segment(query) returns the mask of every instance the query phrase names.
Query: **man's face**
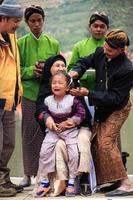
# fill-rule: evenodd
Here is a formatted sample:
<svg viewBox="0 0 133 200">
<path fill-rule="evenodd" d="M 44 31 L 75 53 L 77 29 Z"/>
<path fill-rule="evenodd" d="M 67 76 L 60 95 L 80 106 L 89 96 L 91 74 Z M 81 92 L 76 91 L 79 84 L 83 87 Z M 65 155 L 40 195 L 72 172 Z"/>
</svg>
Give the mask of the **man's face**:
<svg viewBox="0 0 133 200">
<path fill-rule="evenodd" d="M 22 18 L 18 18 L 14 17 L 15 18 L 9 18 L 5 17 L 3 18 L 2 19 L 1 24 L 0 29 L 1 27 L 1 32 L 14 33 L 20 25 L 20 23 L 22 20 Z"/>
<path fill-rule="evenodd" d="M 42 15 L 37 13 L 33 13 L 29 18 L 27 22 L 28 26 L 29 26 L 30 30 L 37 38 L 41 35 L 44 22 Z"/>
<path fill-rule="evenodd" d="M 118 46 L 118 48 L 114 48 L 110 47 L 106 42 L 103 47 L 104 48 L 104 52 L 107 58 L 112 59 L 116 57 L 121 54 L 124 50 L 123 48 L 119 48 Z"/>
<path fill-rule="evenodd" d="M 92 36 L 93 37 L 98 40 L 103 38 L 106 33 L 108 29 L 107 25 L 103 22 L 99 20 L 97 20 L 89 26 L 90 30 L 90 32 Z"/>
</svg>

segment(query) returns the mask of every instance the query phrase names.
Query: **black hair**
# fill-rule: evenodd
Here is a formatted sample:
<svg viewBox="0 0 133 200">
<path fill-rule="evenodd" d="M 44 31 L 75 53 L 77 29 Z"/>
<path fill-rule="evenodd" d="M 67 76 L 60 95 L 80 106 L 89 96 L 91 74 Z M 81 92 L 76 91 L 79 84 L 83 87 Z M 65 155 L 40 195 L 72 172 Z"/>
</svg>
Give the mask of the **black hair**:
<svg viewBox="0 0 133 200">
<path fill-rule="evenodd" d="M 99 20 L 106 24 L 106 25 L 109 29 L 109 21 L 108 17 L 105 12 L 96 12 L 92 14 L 89 21 L 89 26 L 92 24 L 97 20 Z"/>
<path fill-rule="evenodd" d="M 0 0 L 0 6 L 2 4 L 4 0 Z"/>
<path fill-rule="evenodd" d="M 53 79 L 56 75 L 60 75 L 65 77 L 66 81 L 68 86 L 70 86 L 72 82 L 72 79 L 68 73 L 63 71 L 60 71 L 56 73 L 51 77 L 51 81 L 50 81 L 51 83 Z"/>
<path fill-rule="evenodd" d="M 29 6 L 29 7 L 25 9 L 24 15 L 26 23 L 28 21 L 30 16 L 35 13 L 37 13 L 41 15 L 42 15 L 43 21 L 45 17 L 44 9 L 43 11 L 42 7 L 33 5 L 31 6 Z"/>
</svg>

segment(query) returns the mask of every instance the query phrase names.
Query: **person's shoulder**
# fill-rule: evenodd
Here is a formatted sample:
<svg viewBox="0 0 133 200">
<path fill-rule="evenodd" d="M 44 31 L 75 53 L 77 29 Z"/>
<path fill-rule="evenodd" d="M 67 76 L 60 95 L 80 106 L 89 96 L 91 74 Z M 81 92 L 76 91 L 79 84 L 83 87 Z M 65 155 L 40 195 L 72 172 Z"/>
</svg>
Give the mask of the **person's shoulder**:
<svg viewBox="0 0 133 200">
<path fill-rule="evenodd" d="M 50 95 L 46 97 L 44 101 L 46 103 L 44 104 L 50 103 L 53 98 L 53 95 Z"/>
<path fill-rule="evenodd" d="M 28 33 L 22 36 L 23 37 L 18 38 L 17 42 L 20 43 L 24 41 L 28 38 L 29 38 L 29 35 L 31 34 Z"/>
<path fill-rule="evenodd" d="M 57 39 L 50 35 L 46 34 L 43 33 L 43 37 L 48 41 L 49 41 L 54 44 L 59 44 L 59 41 Z"/>
<path fill-rule="evenodd" d="M 124 56 L 125 59 L 123 60 L 125 61 L 124 68 L 126 68 L 130 71 L 133 71 L 133 64 L 131 60 L 125 55 Z"/>
<path fill-rule="evenodd" d="M 85 44 L 91 40 L 92 39 L 88 37 L 86 38 L 85 38 L 75 43 L 74 46 L 77 47 L 81 46 Z"/>
<path fill-rule="evenodd" d="M 69 102 L 74 100 L 74 96 L 73 96 L 70 94 L 66 94 L 64 99 L 68 101 Z"/>
<path fill-rule="evenodd" d="M 44 99 L 49 100 L 54 97 L 52 96 L 54 95 L 50 95 L 48 96 Z"/>
<path fill-rule="evenodd" d="M 103 47 L 97 47 L 95 53 L 96 54 L 103 54 L 104 52 L 104 51 Z"/>
</svg>

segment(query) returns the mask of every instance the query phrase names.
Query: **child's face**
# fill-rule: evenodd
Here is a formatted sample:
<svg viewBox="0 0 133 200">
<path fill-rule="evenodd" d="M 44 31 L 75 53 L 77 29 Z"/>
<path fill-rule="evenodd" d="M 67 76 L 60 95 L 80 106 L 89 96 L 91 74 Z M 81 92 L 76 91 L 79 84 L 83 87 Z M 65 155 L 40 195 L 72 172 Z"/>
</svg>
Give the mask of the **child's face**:
<svg viewBox="0 0 133 200">
<path fill-rule="evenodd" d="M 68 87 L 67 80 L 66 82 L 66 77 L 63 75 L 55 75 L 52 80 L 51 86 L 52 90 L 52 91 L 55 96 L 62 97 L 65 95 L 69 88 Z"/>
<path fill-rule="evenodd" d="M 53 75 L 57 73 L 59 71 L 66 71 L 67 69 L 64 62 L 60 60 L 56 60 L 58 61 L 54 62 L 51 68 L 51 74 Z"/>
</svg>

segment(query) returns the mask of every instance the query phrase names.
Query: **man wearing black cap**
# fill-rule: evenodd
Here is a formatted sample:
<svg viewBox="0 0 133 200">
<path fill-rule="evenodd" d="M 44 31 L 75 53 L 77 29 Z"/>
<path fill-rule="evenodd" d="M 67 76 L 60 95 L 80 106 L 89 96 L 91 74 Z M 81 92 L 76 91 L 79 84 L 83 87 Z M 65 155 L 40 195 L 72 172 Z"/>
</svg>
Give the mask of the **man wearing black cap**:
<svg viewBox="0 0 133 200">
<path fill-rule="evenodd" d="M 81 41 L 75 44 L 73 49 L 72 56 L 69 63 L 68 70 L 72 69 L 72 68 L 79 58 L 81 58 L 87 56 L 95 51 L 97 47 L 102 46 L 103 46 L 104 42 L 104 37 L 109 27 L 109 21 L 108 17 L 105 12 L 96 12 L 92 14 L 90 18 L 88 27 L 91 35 L 91 37 L 88 37 Z M 82 76 L 80 82 L 82 86 L 87 87 L 88 87 L 88 85 L 92 88 L 94 88 L 95 82 L 95 75 L 88 74 L 86 74 Z"/>
<path fill-rule="evenodd" d="M 95 114 L 93 132 L 92 147 L 92 151 L 96 172 L 96 176 L 98 185 L 100 185 L 111 182 L 117 181 L 119 182 L 119 186 L 116 190 L 106 193 L 106 196 L 124 196 L 133 195 L 133 183 L 130 182 L 123 164 L 120 152 L 117 145 L 117 139 L 119 136 L 121 128 L 123 124 L 126 120 L 129 114 L 131 108 L 131 104 L 129 99 L 130 95 L 130 90 L 133 85 L 133 67 L 131 61 L 127 57 L 125 53 L 125 47 L 128 43 L 128 38 L 126 33 L 122 30 L 116 29 L 108 33 L 105 38 L 105 43 L 103 48 L 101 47 L 97 48 L 95 52 L 85 58 L 82 58 L 78 60 L 70 74 L 73 78 L 81 77 L 89 67 L 94 66 L 96 71 L 96 90 L 90 90 L 86 88 L 79 88 L 81 90 L 73 89 L 72 94 L 75 95 L 88 96 L 89 100 L 91 104 L 95 105 Z"/>
<path fill-rule="evenodd" d="M 21 6 L 14 0 L 10 1 L 11 0 L 5 0 L 0 6 L 0 63 L 0 197 L 10 197 L 16 195 L 17 192 L 22 192 L 23 188 L 12 183 L 9 176 L 10 170 L 7 166 L 14 149 L 15 143 L 15 109 L 17 105 L 20 101 L 22 94 L 22 88 L 20 74 L 20 70 L 19 55 L 16 41 L 16 37 L 14 33 L 19 26 L 22 19 L 23 13 Z"/>
<path fill-rule="evenodd" d="M 59 42 L 52 37 L 42 32 L 45 19 L 45 14 L 43 9 L 39 6 L 32 5 L 25 9 L 24 18 L 25 16 L 25 21 L 28 26 L 31 32 L 22 37 L 18 41 L 18 45 L 20 54 L 21 68 L 21 75 L 23 88 L 22 107 L 22 144 L 23 156 L 24 174 L 25 174 L 24 178 L 19 185 L 25 186 L 29 186 L 31 183 L 31 176 L 36 176 L 38 168 L 39 155 L 41 146 L 44 136 L 34 116 L 36 108 L 36 101 L 38 94 L 40 79 L 44 65 L 44 61 L 51 56 L 59 54 Z"/>
<path fill-rule="evenodd" d="M 88 25 L 91 36 L 92 37 L 88 37 L 81 41 L 75 44 L 73 49 L 72 56 L 71 58 L 68 66 L 68 70 L 72 69 L 72 68 L 79 58 L 81 58 L 87 56 L 95 51 L 97 47 L 103 46 L 105 38 L 106 37 L 104 37 L 109 27 L 109 21 L 108 17 L 105 12 L 96 12 L 92 14 L 89 21 L 89 25 Z M 81 86 L 92 89 L 95 87 L 95 72 L 91 70 L 90 72 L 85 74 L 81 77 L 80 82 Z M 87 190 L 85 189 L 88 182 L 88 178 L 87 174 L 84 173 L 80 181 L 81 183 L 81 193 L 87 193 Z M 95 107 L 91 106 L 89 108 L 91 112 L 92 118 L 92 122 L 93 120 L 94 112 L 94 108 Z M 85 97 L 86 102 L 87 101 L 87 97 Z M 90 192 L 89 190 L 88 193 Z"/>
</svg>

